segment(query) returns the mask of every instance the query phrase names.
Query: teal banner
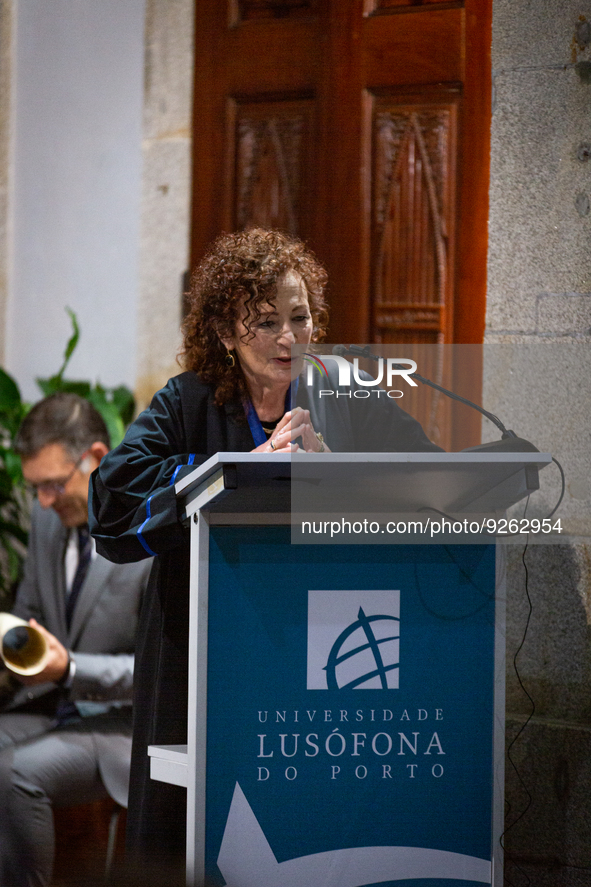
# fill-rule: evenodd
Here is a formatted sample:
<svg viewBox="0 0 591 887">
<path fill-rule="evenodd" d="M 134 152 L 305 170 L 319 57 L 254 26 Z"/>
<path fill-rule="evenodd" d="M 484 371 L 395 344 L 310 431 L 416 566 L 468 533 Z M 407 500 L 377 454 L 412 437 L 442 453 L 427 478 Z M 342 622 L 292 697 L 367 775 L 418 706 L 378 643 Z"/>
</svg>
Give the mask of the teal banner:
<svg viewBox="0 0 591 887">
<path fill-rule="evenodd" d="M 465 887 L 491 883 L 495 548 L 491 546 L 291 546 L 289 527 L 212 528 L 210 544 L 206 856 L 207 884 L 240 887 L 365 887 L 376 884 L 421 887 Z"/>
</svg>

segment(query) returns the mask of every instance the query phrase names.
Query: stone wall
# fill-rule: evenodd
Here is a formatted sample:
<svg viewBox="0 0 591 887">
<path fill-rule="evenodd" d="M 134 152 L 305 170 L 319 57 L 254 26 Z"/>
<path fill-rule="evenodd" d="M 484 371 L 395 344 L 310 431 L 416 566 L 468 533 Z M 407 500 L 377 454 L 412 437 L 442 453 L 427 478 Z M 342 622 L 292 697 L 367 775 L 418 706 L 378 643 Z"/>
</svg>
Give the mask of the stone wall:
<svg viewBox="0 0 591 887">
<path fill-rule="evenodd" d="M 145 97 L 144 112 L 142 222 L 136 392 L 139 408 L 143 408 L 170 376 L 180 372 L 175 360 L 180 344 L 179 330 L 184 274 L 188 268 L 193 57 L 193 0 L 148 0 L 146 12 Z"/>
<path fill-rule="evenodd" d="M 591 884 L 591 646 L 591 548 L 589 544 L 591 456 L 589 365 L 591 337 L 591 160 L 591 2 L 583 0 L 493 0 L 493 108 L 491 158 L 489 267 L 483 402 L 517 432 L 558 457 L 566 470 L 566 491 L 560 513 L 577 538 L 576 545 L 514 547 L 509 550 L 507 617 L 507 697 L 508 741 L 512 741 L 533 710 L 533 716 L 512 745 L 507 763 L 507 883 L 546 885 L 567 887 Z M 554 465 L 541 474 L 542 491 L 536 502 L 540 515 L 557 500 L 561 481 Z M 527 625 L 527 633 L 517 658 L 517 675 L 512 659 L 522 642 Z"/>
</svg>

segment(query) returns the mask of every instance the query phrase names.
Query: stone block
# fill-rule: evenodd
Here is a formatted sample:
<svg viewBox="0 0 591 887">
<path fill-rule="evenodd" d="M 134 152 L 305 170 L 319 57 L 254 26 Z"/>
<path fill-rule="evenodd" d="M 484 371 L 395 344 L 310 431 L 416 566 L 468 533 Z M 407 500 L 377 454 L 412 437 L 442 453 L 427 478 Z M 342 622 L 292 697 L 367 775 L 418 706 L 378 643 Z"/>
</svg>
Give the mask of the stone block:
<svg viewBox="0 0 591 887">
<path fill-rule="evenodd" d="M 511 887 L 518 885 L 522 887 L 570 887 L 591 887 L 591 872 L 586 869 L 582 870 L 573 866 L 564 866 L 557 862 L 549 864 L 535 864 L 525 863 L 521 859 L 518 866 L 512 862 L 510 858 L 506 858 L 505 869 L 507 876 L 505 883 Z"/>
<path fill-rule="evenodd" d="M 176 138 L 148 142 L 144 146 L 139 312 L 138 321 L 138 356 L 137 378 L 138 400 L 145 401 L 172 373 L 180 371 L 174 360 L 180 344 L 179 330 L 184 274 L 188 267 L 189 240 L 190 160 L 190 143 L 188 139 Z"/>
<path fill-rule="evenodd" d="M 562 335 L 585 336 L 591 335 L 591 293 L 564 293 L 560 294 L 552 293 L 543 293 L 537 296 L 537 315 L 536 328 L 538 335 Z"/>
<path fill-rule="evenodd" d="M 537 329 L 536 298 L 543 292 L 589 292 L 591 288 L 591 269 L 588 259 L 591 215 L 581 217 L 575 205 L 577 194 L 590 191 L 588 165 L 577 160 L 578 145 L 589 136 L 588 121 L 589 86 L 583 86 L 573 69 L 551 70 L 506 72 L 495 80 L 496 104 L 492 123 L 487 322 L 488 331 L 532 333 Z"/>
<path fill-rule="evenodd" d="M 539 874 L 532 883 L 564 887 L 590 885 L 591 879 L 591 732 L 588 728 L 534 720 L 527 725 L 508 753 L 513 764 L 508 761 L 506 769 L 506 832 L 504 837 L 507 883 L 522 884 L 527 883 L 518 873 L 525 868 Z M 521 725 L 519 719 L 509 719 L 507 736 L 509 743 Z M 528 794 L 532 797 L 528 810 Z"/>
<path fill-rule="evenodd" d="M 189 135 L 192 112 L 193 68 L 193 2 L 189 0 L 147 0 L 146 11 L 146 25 L 144 123 L 144 137 L 150 139 L 174 135 Z"/>
<path fill-rule="evenodd" d="M 499 344 L 486 344 L 483 354 L 483 404 L 519 436 L 531 441 L 540 451 L 552 453 L 562 464 L 566 479 L 566 492 L 556 516 L 561 518 L 564 528 L 573 535 L 591 536 L 591 449 L 589 435 L 589 416 L 591 412 L 591 350 L 586 342 L 570 337 L 566 344 L 531 338 L 529 343 Z M 528 505 L 528 516 L 543 518 L 555 507 L 561 492 L 561 476 L 555 465 L 543 469 L 540 474 L 540 490 L 533 494 Z M 498 434 L 489 421 L 483 424 L 483 437 L 487 440 L 495 440 Z M 521 515 L 525 505 L 524 501 L 515 508 Z"/>
<path fill-rule="evenodd" d="M 492 53 L 493 70 L 513 68 L 519 66 L 564 65 L 589 56 L 589 49 L 580 49 L 575 39 L 575 28 L 582 15 L 591 21 L 591 2 L 586 0 L 503 0 L 493 0 L 493 30 Z"/>
<path fill-rule="evenodd" d="M 506 687 L 507 709 L 510 713 L 531 714 L 533 704 L 524 689 L 533 700 L 534 715 L 555 721 L 563 720 L 591 728 L 591 654 L 589 620 L 589 548 L 585 546 L 530 546 L 525 553 L 522 546 L 511 546 L 508 552 L 507 587 L 507 618 L 506 641 L 507 652 Z"/>
</svg>

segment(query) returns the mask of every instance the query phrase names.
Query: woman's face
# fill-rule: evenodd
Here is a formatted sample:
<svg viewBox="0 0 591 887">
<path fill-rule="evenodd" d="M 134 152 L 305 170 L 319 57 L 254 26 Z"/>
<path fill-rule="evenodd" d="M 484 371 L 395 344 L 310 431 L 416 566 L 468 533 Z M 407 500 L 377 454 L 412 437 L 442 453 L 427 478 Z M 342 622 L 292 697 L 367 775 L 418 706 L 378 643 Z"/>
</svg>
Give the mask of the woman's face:
<svg viewBox="0 0 591 887">
<path fill-rule="evenodd" d="M 257 320 L 246 326 L 247 312 L 243 304 L 233 338 L 221 339 L 225 347 L 234 350 L 245 376 L 251 392 L 263 389 L 287 387 L 301 369 L 301 358 L 292 366 L 291 345 L 307 345 L 311 340 L 313 325 L 306 288 L 300 276 L 293 272 L 289 272 L 278 280 L 274 304 L 262 303 L 259 307 L 261 313 Z"/>
</svg>

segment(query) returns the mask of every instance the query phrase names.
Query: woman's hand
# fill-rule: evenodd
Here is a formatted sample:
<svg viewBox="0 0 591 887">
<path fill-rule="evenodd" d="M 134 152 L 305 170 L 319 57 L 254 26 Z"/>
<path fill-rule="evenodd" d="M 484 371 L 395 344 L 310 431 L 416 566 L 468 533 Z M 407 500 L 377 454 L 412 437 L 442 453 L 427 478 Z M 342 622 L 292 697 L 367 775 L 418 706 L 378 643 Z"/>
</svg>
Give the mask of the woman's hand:
<svg viewBox="0 0 591 887">
<path fill-rule="evenodd" d="M 310 453 L 331 452 L 328 447 L 317 435 L 311 422 L 309 411 L 297 407 L 284 415 L 277 425 L 268 441 L 256 448 L 253 452 L 297 452 L 300 448 Z M 302 447 L 292 442 L 301 437 Z"/>
<path fill-rule="evenodd" d="M 273 435 L 269 440 L 250 451 L 256 453 L 270 453 L 274 452 L 289 453 L 297 452 L 300 448 L 298 444 L 292 444 L 288 441 L 287 445 L 281 447 L 277 445 L 275 436 Z M 274 446 L 270 445 L 273 440 Z"/>
</svg>

